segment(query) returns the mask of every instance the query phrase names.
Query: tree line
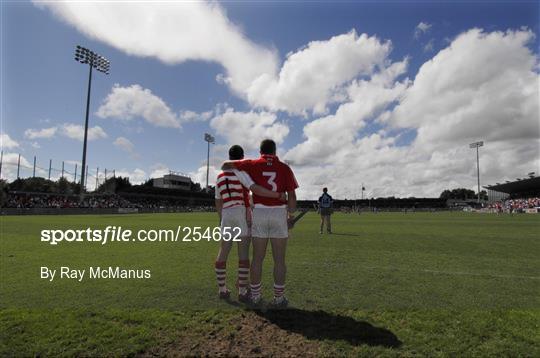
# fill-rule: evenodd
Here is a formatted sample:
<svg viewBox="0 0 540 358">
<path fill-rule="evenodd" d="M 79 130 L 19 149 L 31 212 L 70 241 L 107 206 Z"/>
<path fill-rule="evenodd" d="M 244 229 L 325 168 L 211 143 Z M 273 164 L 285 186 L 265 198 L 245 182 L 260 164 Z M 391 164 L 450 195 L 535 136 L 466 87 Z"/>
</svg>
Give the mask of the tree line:
<svg viewBox="0 0 540 358">
<path fill-rule="evenodd" d="M 473 199 L 477 200 L 478 196 L 476 192 L 472 190 L 464 188 L 459 188 L 455 189 L 449 190 L 444 190 L 440 195 L 440 199 L 449 200 L 447 199 L 466 200 Z M 487 192 L 483 189 L 480 193 L 480 200 L 487 200 L 488 198 Z"/>
</svg>

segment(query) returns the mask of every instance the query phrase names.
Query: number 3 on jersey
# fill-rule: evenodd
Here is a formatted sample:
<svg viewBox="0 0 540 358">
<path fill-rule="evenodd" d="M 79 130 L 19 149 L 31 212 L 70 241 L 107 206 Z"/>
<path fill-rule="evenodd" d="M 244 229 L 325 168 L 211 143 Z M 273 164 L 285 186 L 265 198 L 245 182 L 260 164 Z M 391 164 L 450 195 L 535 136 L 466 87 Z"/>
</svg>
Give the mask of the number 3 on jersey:
<svg viewBox="0 0 540 358">
<path fill-rule="evenodd" d="M 272 188 L 270 189 L 275 192 L 276 190 L 277 192 L 277 185 L 275 181 L 276 176 L 276 172 L 263 172 L 262 175 L 269 178 L 268 179 L 267 181 L 268 183 Z"/>
</svg>

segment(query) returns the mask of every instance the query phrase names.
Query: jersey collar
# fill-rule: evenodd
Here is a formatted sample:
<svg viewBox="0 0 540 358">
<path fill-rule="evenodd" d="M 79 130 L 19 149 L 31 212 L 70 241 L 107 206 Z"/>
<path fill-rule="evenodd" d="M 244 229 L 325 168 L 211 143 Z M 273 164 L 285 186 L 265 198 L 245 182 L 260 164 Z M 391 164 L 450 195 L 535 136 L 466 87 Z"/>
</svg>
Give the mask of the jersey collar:
<svg viewBox="0 0 540 358">
<path fill-rule="evenodd" d="M 275 155 L 265 154 L 261 154 L 261 158 L 268 159 L 279 160 L 279 158 Z"/>
</svg>

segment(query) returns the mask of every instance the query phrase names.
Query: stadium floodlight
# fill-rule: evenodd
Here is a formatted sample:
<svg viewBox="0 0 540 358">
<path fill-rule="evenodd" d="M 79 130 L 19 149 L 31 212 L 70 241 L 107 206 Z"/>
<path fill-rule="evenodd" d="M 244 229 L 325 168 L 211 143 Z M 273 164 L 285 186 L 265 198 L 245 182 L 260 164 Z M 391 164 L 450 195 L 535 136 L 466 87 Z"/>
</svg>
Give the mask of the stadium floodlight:
<svg viewBox="0 0 540 358">
<path fill-rule="evenodd" d="M 211 134 L 207 133 L 205 133 L 204 138 L 208 145 L 207 154 L 207 164 L 206 183 L 206 191 L 208 191 L 209 187 L 209 157 L 210 147 L 210 143 L 214 144 L 215 143 L 215 139 Z"/>
<path fill-rule="evenodd" d="M 478 190 L 478 194 L 477 201 L 479 204 L 480 200 L 480 179 L 479 160 L 479 147 L 482 147 L 484 144 L 483 140 L 469 144 L 470 148 L 476 148 L 477 160 L 477 176 Z"/>
<path fill-rule="evenodd" d="M 109 74 L 110 67 L 110 63 L 106 58 L 84 47 L 77 45 L 75 51 L 75 60 L 83 64 L 87 64 L 89 67 L 89 74 L 87 96 L 86 111 L 83 146 L 81 178 L 80 182 L 81 182 L 80 194 L 82 199 L 85 186 L 86 172 L 86 154 L 87 148 L 88 126 L 90 99 L 92 76 L 92 70 L 94 69 L 107 75 Z"/>
</svg>

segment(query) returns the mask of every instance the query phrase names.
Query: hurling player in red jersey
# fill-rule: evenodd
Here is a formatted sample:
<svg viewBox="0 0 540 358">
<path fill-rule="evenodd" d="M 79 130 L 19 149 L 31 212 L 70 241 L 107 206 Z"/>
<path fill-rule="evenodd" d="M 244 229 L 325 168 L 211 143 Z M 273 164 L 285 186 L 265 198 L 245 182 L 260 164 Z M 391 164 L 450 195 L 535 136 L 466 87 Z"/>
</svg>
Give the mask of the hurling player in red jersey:
<svg viewBox="0 0 540 358">
<path fill-rule="evenodd" d="M 255 183 L 274 192 L 287 192 L 287 201 L 276 198 L 263 197 L 254 192 L 253 199 L 254 204 L 252 229 L 253 255 L 251 267 L 251 300 L 254 305 L 260 304 L 262 297 L 261 282 L 263 261 L 266 253 L 268 241 L 271 243 L 274 266 L 274 298 L 271 305 L 275 307 L 286 307 L 288 302 L 285 296 L 285 284 L 286 270 L 285 257 L 288 234 L 288 215 L 296 210 L 296 196 L 295 191 L 298 185 L 293 173 L 288 165 L 280 161 L 276 154 L 276 143 L 272 140 L 266 139 L 261 142 L 260 149 L 261 158 L 253 160 L 230 161 L 224 163 L 222 169 L 226 170 L 235 168 L 248 174 Z"/>
<path fill-rule="evenodd" d="M 223 237 L 215 264 L 215 270 L 219 293 L 219 298 L 228 299 L 231 293 L 226 286 L 226 262 L 232 246 L 232 240 L 226 239 L 227 233 L 235 237 L 235 230 L 240 230 L 238 249 L 239 264 L 238 269 L 238 299 L 243 302 L 248 302 L 249 251 L 249 228 L 251 224 L 251 210 L 249 196 L 249 189 L 261 196 L 276 198 L 280 197 L 280 193 L 263 188 L 253 183 L 252 179 L 243 172 L 243 181 L 247 183 L 245 188 L 233 171 L 222 171 L 217 178 L 215 192 L 215 202 L 220 221 L 221 230 Z M 229 150 L 229 159 L 234 160 L 243 159 L 244 155 L 242 147 L 234 144 Z M 284 200 L 284 194 L 281 195 Z"/>
</svg>

